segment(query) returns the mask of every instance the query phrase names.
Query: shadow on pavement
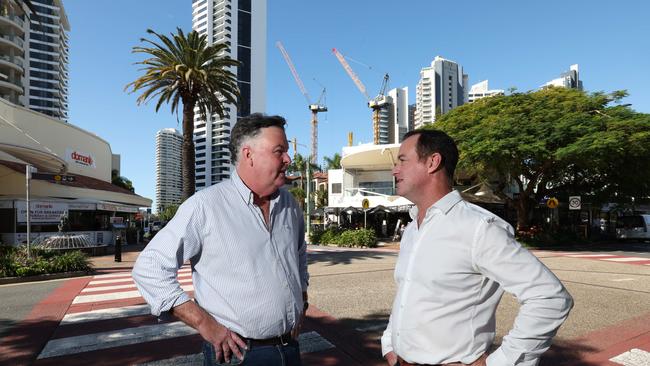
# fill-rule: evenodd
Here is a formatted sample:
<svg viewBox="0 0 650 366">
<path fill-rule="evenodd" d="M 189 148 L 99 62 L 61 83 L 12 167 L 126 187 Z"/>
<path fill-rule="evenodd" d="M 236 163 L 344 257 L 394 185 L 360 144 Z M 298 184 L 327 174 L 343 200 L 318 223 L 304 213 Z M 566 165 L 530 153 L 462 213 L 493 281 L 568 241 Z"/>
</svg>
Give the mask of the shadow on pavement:
<svg viewBox="0 0 650 366">
<path fill-rule="evenodd" d="M 349 264 L 354 260 L 375 259 L 381 259 L 390 256 L 394 256 L 398 253 L 373 251 L 369 248 L 368 250 L 356 251 L 325 252 L 311 253 L 308 257 L 308 264 L 323 263 L 328 263 L 328 265 Z"/>
<path fill-rule="evenodd" d="M 0 365 L 29 365 L 33 363 L 40 352 L 44 347 L 58 326 L 59 322 L 45 319 L 44 320 L 24 321 L 9 329 L 7 333 L 0 340 Z M 3 318 L 0 322 L 6 322 Z"/>
<path fill-rule="evenodd" d="M 583 360 L 584 356 L 591 353 L 597 353 L 596 349 L 576 341 L 571 341 L 558 340 L 554 344 L 542 357 L 539 366 L 593 366 L 602 365 L 602 362 L 591 362 Z"/>
</svg>

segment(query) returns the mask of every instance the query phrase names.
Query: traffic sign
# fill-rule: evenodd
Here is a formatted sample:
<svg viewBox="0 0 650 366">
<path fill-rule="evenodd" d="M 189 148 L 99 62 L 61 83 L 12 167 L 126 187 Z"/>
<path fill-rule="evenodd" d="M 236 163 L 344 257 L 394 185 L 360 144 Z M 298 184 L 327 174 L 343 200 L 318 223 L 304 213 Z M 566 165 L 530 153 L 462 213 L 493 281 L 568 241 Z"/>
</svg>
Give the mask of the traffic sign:
<svg viewBox="0 0 650 366">
<path fill-rule="evenodd" d="M 580 210 L 581 208 L 581 196 L 570 196 L 569 199 L 569 209 L 572 210 Z"/>
<path fill-rule="evenodd" d="M 75 177 L 70 175 L 65 175 L 50 173 L 32 173 L 32 179 L 40 180 L 44 180 L 51 181 L 57 183 L 70 183 L 75 181 Z"/>
<path fill-rule="evenodd" d="M 362 208 L 364 209 L 368 209 L 369 207 L 369 200 L 366 198 L 365 197 L 362 201 Z"/>
<path fill-rule="evenodd" d="M 559 201 L 554 197 L 552 197 L 548 199 L 546 203 L 547 207 L 551 208 L 552 209 L 558 207 L 559 203 Z"/>
</svg>

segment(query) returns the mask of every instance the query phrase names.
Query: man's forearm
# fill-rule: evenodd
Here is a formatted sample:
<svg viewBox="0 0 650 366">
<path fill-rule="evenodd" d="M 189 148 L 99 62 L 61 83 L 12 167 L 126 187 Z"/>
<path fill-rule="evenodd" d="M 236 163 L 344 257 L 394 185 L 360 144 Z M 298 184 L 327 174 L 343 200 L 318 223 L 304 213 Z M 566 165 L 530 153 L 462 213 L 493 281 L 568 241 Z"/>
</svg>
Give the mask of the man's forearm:
<svg viewBox="0 0 650 366">
<path fill-rule="evenodd" d="M 193 301 L 188 301 L 173 308 L 171 312 L 172 314 L 191 327 L 201 332 L 200 328 L 208 322 L 215 321 L 213 317 L 197 304 Z"/>
</svg>

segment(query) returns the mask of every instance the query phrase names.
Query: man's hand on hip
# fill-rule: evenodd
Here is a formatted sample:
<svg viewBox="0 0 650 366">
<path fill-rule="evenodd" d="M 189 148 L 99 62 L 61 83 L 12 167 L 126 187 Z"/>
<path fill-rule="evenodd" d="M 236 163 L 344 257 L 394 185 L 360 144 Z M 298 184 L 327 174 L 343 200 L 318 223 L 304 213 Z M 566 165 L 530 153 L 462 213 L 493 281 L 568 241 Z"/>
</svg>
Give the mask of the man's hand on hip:
<svg viewBox="0 0 650 366">
<path fill-rule="evenodd" d="M 229 363 L 232 354 L 236 355 L 239 359 L 244 359 L 240 349 L 246 349 L 246 342 L 242 340 L 240 336 L 217 322 L 213 317 L 200 307 L 194 301 L 189 301 L 173 308 L 173 314 L 190 326 L 196 329 L 205 340 L 214 346 L 216 359 L 220 363 L 222 359 Z"/>
<path fill-rule="evenodd" d="M 397 365 L 397 356 L 394 352 L 390 351 L 392 352 L 387 353 L 384 357 L 386 361 L 389 366 L 393 366 Z"/>
</svg>

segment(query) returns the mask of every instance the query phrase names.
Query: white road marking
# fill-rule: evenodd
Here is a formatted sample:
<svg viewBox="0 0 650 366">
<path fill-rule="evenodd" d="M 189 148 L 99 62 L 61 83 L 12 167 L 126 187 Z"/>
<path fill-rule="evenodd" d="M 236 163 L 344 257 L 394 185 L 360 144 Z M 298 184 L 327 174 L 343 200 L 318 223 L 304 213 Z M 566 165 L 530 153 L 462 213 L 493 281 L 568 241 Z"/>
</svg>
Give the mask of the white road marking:
<svg viewBox="0 0 650 366">
<path fill-rule="evenodd" d="M 644 350 L 638 349 L 632 349 L 609 360 L 613 362 L 621 365 L 628 366 L 650 366 L 650 353 Z"/>
<path fill-rule="evenodd" d="M 635 281 L 634 280 L 636 279 L 632 278 L 621 278 L 617 279 L 611 279 L 611 281 L 616 282 Z"/>
<path fill-rule="evenodd" d="M 116 300 L 122 299 L 137 298 L 141 296 L 138 290 L 132 291 L 125 291 L 110 293 L 103 294 L 85 295 L 80 295 L 75 298 L 72 303 L 75 304 L 87 303 L 96 302 Z M 193 285 L 186 285 L 180 287 L 185 291 L 193 291 Z"/>
<path fill-rule="evenodd" d="M 567 255 L 565 256 L 572 257 L 581 257 L 588 258 L 595 257 L 593 258 L 604 257 L 611 257 L 615 255 L 607 254 L 570 254 L 572 255 Z"/>
<path fill-rule="evenodd" d="M 636 257 L 621 257 L 619 258 L 604 258 L 602 259 L 606 261 L 621 262 L 625 262 L 644 261 L 649 261 L 650 259 L 650 258 Z"/>
<path fill-rule="evenodd" d="M 89 311 L 85 312 L 66 314 L 59 325 L 78 324 L 93 321 L 113 319 L 151 314 L 149 305 L 143 304 L 145 305 L 136 305 L 117 308 L 113 308 Z"/>
<path fill-rule="evenodd" d="M 88 286 L 97 285 L 116 283 L 125 282 L 131 282 L 133 281 L 131 277 L 129 275 L 129 277 L 101 280 L 95 280 L 88 283 Z M 183 272 L 179 272 L 178 279 L 184 278 L 191 278 L 191 271 L 181 271 Z"/>
<path fill-rule="evenodd" d="M 111 348 L 128 345 L 164 339 L 189 335 L 197 333 L 194 329 L 186 325 L 182 322 L 178 322 L 150 325 L 105 332 L 50 340 L 38 357 L 38 359 L 53 357 Z"/>
<path fill-rule="evenodd" d="M 128 284 L 109 286 L 87 287 L 83 290 L 80 292 L 83 293 L 96 292 L 109 290 L 130 289 L 135 289 L 136 287 L 135 283 L 132 282 Z M 180 279 L 179 282 L 181 284 L 188 284 L 192 283 L 192 278 L 187 278 L 189 279 Z"/>
</svg>

